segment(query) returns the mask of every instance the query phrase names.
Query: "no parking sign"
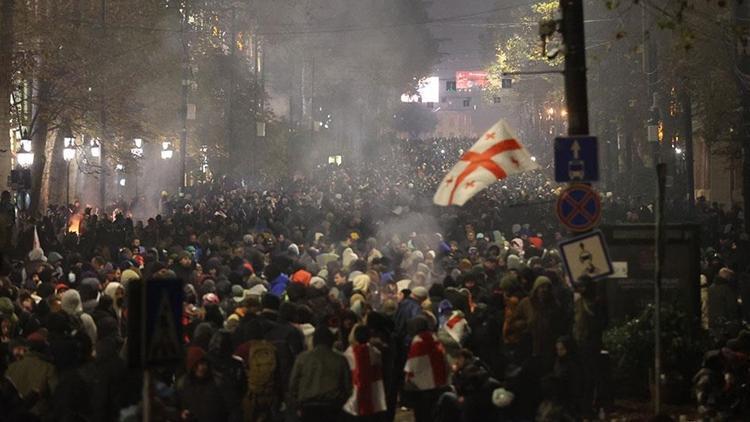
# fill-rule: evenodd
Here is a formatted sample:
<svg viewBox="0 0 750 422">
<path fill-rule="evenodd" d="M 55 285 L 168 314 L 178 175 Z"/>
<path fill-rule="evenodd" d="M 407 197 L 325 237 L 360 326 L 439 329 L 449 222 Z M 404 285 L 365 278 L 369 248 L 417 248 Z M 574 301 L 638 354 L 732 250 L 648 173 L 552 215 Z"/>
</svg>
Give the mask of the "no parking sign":
<svg viewBox="0 0 750 422">
<path fill-rule="evenodd" d="M 557 202 L 557 215 L 561 223 L 571 230 L 577 232 L 581 232 L 590 230 L 598 224 L 601 214 L 601 202 L 599 194 L 589 185 L 581 184 L 574 184 L 564 190 L 560 195 Z"/>
</svg>

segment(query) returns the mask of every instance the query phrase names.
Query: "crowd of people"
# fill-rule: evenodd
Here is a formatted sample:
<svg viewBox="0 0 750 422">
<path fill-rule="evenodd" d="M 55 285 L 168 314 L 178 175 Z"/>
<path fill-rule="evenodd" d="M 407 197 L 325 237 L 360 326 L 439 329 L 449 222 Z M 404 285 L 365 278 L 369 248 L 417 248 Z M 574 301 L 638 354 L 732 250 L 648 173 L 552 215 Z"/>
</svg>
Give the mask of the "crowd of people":
<svg viewBox="0 0 750 422">
<path fill-rule="evenodd" d="M 156 420 L 213 421 L 393 421 L 399 407 L 412 409 L 415 422 L 446 420 L 577 420 L 594 415 L 612 399 L 601 378 L 602 335 L 607 325 L 606 301 L 600 283 L 587 278 L 566 280 L 555 245 L 562 233 L 548 204 L 559 188 L 540 171 L 498 183 L 462 208 L 435 208 L 430 197 L 451 161 L 450 154 L 430 142 L 404 143 L 391 157 L 380 155 L 357 168 L 330 166 L 317 169 L 313 174 L 256 187 L 223 179 L 183 194 L 162 197 L 161 214 L 140 222 L 122 208 L 103 212 L 80 206 L 52 207 L 42 216 L 17 216 L 7 194 L 0 199 L 4 260 L 0 275 L 0 373 L 6 375 L 0 387 L 0 420 L 135 420 L 141 411 L 142 371 L 128 369 L 128 326 L 132 287 L 156 279 L 179 279 L 184 295 L 181 326 L 182 364 L 152 370 L 151 410 Z M 747 272 L 741 212 L 702 203 L 693 211 L 712 232 L 711 264 L 706 271 L 708 281 Z M 649 221 L 650 206 L 609 196 L 605 218 L 611 221 Z"/>
</svg>

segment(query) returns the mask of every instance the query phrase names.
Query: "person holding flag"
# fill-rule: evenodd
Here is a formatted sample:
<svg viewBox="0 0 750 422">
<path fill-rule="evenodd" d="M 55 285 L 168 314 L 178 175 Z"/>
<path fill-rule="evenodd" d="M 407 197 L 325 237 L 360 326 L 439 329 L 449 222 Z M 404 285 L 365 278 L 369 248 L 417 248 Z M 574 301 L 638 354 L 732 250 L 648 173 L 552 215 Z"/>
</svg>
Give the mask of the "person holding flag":
<svg viewBox="0 0 750 422">
<path fill-rule="evenodd" d="M 350 340 L 351 344 L 344 353 L 352 373 L 353 392 L 343 409 L 349 416 L 351 421 L 378 421 L 387 409 L 383 378 L 381 353 L 369 343 L 370 337 L 370 328 L 365 325 L 358 325 L 353 328 Z"/>
</svg>

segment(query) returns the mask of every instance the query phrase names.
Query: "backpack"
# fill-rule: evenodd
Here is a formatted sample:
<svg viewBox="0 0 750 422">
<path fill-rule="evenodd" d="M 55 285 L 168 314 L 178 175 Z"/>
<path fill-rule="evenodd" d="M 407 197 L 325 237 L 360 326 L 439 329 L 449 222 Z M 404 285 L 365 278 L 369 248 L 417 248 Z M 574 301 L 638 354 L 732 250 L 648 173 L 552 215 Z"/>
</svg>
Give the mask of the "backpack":
<svg viewBox="0 0 750 422">
<path fill-rule="evenodd" d="M 271 343 L 265 340 L 255 340 L 251 342 L 248 355 L 247 380 L 248 384 L 247 395 L 262 401 L 266 399 L 272 400 L 276 389 L 275 380 L 277 365 L 276 347 Z"/>
</svg>

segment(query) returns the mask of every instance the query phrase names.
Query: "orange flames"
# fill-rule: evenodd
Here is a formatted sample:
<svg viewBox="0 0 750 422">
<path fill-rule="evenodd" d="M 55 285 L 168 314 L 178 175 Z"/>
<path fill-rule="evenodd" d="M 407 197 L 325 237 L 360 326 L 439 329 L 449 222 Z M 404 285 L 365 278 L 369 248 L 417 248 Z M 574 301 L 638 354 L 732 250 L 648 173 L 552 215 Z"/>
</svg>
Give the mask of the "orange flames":
<svg viewBox="0 0 750 422">
<path fill-rule="evenodd" d="M 80 229 L 81 221 L 83 217 L 81 214 L 74 214 L 70 216 L 68 223 L 68 232 L 78 234 L 80 234 Z"/>
</svg>

